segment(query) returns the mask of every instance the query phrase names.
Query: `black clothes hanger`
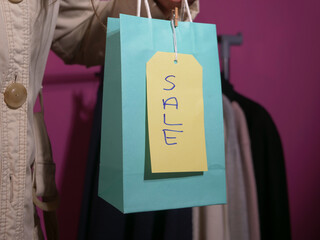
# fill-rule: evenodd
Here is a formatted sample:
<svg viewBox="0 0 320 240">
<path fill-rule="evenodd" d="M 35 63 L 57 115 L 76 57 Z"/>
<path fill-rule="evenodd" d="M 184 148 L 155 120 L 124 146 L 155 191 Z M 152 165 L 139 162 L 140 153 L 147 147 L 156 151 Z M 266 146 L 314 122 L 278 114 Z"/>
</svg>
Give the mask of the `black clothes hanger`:
<svg viewBox="0 0 320 240">
<path fill-rule="evenodd" d="M 218 41 L 220 44 L 220 55 L 222 59 L 223 63 L 223 70 L 221 73 L 221 78 L 222 92 L 227 96 L 230 101 L 234 101 L 235 99 L 235 94 L 236 94 L 232 85 L 229 81 L 230 73 L 230 47 L 233 46 L 237 45 L 241 45 L 243 40 L 241 32 L 236 35 L 222 35 L 218 36 Z"/>
<path fill-rule="evenodd" d="M 220 55 L 222 59 L 223 63 L 223 76 L 224 80 L 228 81 L 230 77 L 230 48 L 231 46 L 242 45 L 243 40 L 242 33 L 239 33 L 235 35 L 222 35 L 218 36 L 218 41 L 220 44 Z"/>
</svg>

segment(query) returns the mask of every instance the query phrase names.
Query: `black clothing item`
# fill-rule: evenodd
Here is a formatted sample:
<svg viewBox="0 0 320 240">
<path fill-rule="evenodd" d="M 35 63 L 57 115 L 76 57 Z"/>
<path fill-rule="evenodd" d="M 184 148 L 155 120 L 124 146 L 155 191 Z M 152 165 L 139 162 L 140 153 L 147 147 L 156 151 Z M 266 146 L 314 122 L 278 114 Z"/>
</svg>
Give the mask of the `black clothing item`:
<svg viewBox="0 0 320 240">
<path fill-rule="evenodd" d="M 96 105 L 87 164 L 82 203 L 80 221 L 79 219 L 78 239 L 90 239 L 97 240 L 101 239 L 120 240 L 192 240 L 192 208 L 173 210 L 169 210 L 153 212 L 123 214 L 98 196 L 98 183 L 99 169 L 100 147 L 101 126 L 102 106 L 102 83 L 98 91 L 97 103 Z"/>
<path fill-rule="evenodd" d="M 257 188 L 259 211 L 261 238 L 263 240 L 286 240 L 291 239 L 290 221 L 285 164 L 281 141 L 276 127 L 269 113 L 259 104 L 241 95 L 234 91 L 233 86 L 228 82 L 222 79 L 222 89 L 224 94 L 232 101 L 238 102 L 245 114 L 249 131 L 254 169 Z"/>
</svg>

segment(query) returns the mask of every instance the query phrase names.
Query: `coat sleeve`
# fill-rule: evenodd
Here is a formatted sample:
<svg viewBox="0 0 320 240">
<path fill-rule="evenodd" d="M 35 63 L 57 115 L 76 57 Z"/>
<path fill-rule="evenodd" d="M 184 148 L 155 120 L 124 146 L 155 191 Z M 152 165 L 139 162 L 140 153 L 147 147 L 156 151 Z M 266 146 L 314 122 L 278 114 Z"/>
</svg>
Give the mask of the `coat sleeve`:
<svg viewBox="0 0 320 240">
<path fill-rule="evenodd" d="M 87 66 L 102 65 L 104 61 L 106 34 L 104 29 L 95 15 L 90 0 L 62 0 L 60 6 L 59 14 L 52 45 L 52 49 L 59 57 L 63 59 L 66 64 L 82 64 Z M 95 7 L 101 20 L 106 24 L 107 17 L 119 17 L 120 12 L 121 13 L 132 15 L 136 15 L 137 5 L 137 0 L 94 0 Z M 153 0 L 148 0 L 153 18 L 164 18 L 164 15 L 157 5 Z M 199 8 L 198 0 L 196 0 L 190 7 L 193 18 L 197 15 Z M 142 0 L 142 5 L 141 16 L 147 16 Z"/>
</svg>

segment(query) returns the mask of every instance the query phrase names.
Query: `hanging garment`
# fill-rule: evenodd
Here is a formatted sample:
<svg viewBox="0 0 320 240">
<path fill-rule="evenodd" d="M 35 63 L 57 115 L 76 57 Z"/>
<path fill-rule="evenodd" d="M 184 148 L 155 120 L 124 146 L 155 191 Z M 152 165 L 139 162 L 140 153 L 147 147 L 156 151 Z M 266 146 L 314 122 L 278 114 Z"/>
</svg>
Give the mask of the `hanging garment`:
<svg viewBox="0 0 320 240">
<path fill-rule="evenodd" d="M 232 106 L 234 111 L 236 123 L 238 141 L 239 141 L 241 157 L 243 166 L 244 174 L 244 178 L 246 191 L 249 226 L 250 240 L 260 240 L 260 227 L 259 222 L 258 203 L 256 185 L 254 174 L 253 164 L 252 159 L 250 141 L 249 134 L 246 121 L 245 116 L 242 110 L 237 102 L 232 102 Z"/>
<path fill-rule="evenodd" d="M 230 232 L 228 218 L 228 208 L 226 203 L 222 205 L 215 205 L 200 207 L 196 207 L 192 208 L 193 240 L 204 240 L 208 239 L 219 240 L 230 240 Z M 227 131 L 226 117 L 224 117 L 224 135 L 225 147 L 227 144 Z"/>
<path fill-rule="evenodd" d="M 239 143 L 237 137 L 237 132 L 235 122 L 235 116 L 232 107 L 231 102 L 226 98 L 228 97 L 223 96 L 223 104 L 224 116 L 226 123 L 226 132 L 227 137 L 226 152 L 226 163 L 227 185 L 227 195 L 228 215 L 228 219 L 230 231 L 230 238 L 233 240 L 249 239 L 248 213 L 247 206 L 247 201 L 245 191 L 244 172 L 242 164 Z"/>
<path fill-rule="evenodd" d="M 193 208 L 193 216 L 194 240 L 225 240 L 229 239 L 234 240 L 249 240 L 249 230 L 246 189 L 243 172 L 244 174 L 241 157 L 239 144 L 237 136 L 237 131 L 235 121 L 235 117 L 231 103 L 224 95 L 223 97 L 223 109 L 225 128 L 225 149 L 227 185 L 227 205 L 209 206 L 197 208 Z"/>
<path fill-rule="evenodd" d="M 202 207 L 194 207 L 192 211 L 193 231 L 193 240 L 230 240 L 230 232 L 228 220 L 228 213 L 227 204 L 223 205 L 214 205 Z"/>
<path fill-rule="evenodd" d="M 290 222 L 288 199 L 285 166 L 281 141 L 276 127 L 270 115 L 262 106 L 251 100 L 235 92 L 232 85 L 223 79 L 222 84 L 223 93 L 232 101 L 238 102 L 246 117 L 251 143 L 251 148 L 257 189 L 259 210 L 260 230 L 261 240 L 284 240 L 291 239 Z"/>
<path fill-rule="evenodd" d="M 98 196 L 98 185 L 99 163 L 100 146 L 101 120 L 102 94 L 102 88 L 101 85 L 98 91 L 97 104 L 96 106 L 88 158 L 82 205 L 78 233 L 78 239 L 114 239 L 125 240 L 129 239 L 140 240 L 192 240 L 192 219 L 191 208 L 152 212 L 147 212 L 128 214 L 123 214 Z"/>
</svg>

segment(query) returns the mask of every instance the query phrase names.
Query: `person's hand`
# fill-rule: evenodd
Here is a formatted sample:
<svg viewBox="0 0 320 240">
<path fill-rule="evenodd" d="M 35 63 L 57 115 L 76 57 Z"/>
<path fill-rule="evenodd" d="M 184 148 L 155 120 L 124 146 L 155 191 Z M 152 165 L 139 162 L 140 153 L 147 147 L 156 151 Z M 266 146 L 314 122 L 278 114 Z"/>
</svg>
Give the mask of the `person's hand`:
<svg viewBox="0 0 320 240">
<path fill-rule="evenodd" d="M 171 15 L 171 11 L 176 7 L 180 7 L 181 5 L 181 0 L 157 0 L 156 3 L 157 3 L 159 7 L 167 18 L 169 18 Z M 189 5 L 190 5 L 196 0 L 188 0 Z"/>
</svg>

